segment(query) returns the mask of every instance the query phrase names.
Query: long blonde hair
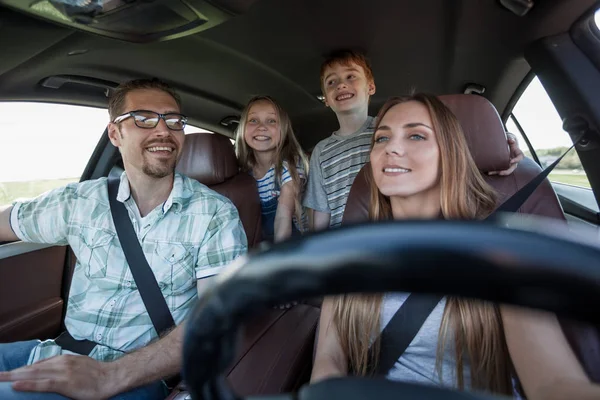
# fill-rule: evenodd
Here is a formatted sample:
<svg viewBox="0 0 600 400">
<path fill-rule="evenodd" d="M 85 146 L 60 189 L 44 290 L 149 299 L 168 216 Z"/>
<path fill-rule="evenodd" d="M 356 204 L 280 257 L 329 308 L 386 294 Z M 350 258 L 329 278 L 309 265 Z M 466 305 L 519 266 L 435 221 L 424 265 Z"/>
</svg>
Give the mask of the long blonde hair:
<svg viewBox="0 0 600 400">
<path fill-rule="evenodd" d="M 463 370 L 465 359 L 470 363 L 471 388 L 478 390 L 485 390 L 508 395 L 512 394 L 511 374 L 512 368 L 505 340 L 502 322 L 498 306 L 488 302 L 448 297 L 440 326 L 436 359 L 436 368 L 440 378 L 446 342 L 451 336 L 454 340 L 457 388 L 465 389 Z M 493 189 L 483 179 L 470 153 L 462 128 L 453 113 L 435 96 L 424 94 L 417 94 L 410 96 L 393 98 L 387 101 L 378 114 L 376 130 L 384 115 L 395 105 L 411 101 L 422 103 L 429 111 L 439 147 L 441 171 L 440 178 L 440 205 L 444 219 L 482 219 L 491 213 L 496 205 L 496 197 Z M 334 319 L 342 347 L 348 357 L 350 366 L 357 375 L 371 374 L 378 362 L 380 346 L 378 338 L 371 347 L 372 339 L 380 335 L 380 314 L 383 294 L 358 295 L 352 294 L 337 297 L 334 306 Z M 380 192 L 375 184 L 371 170 L 368 175 L 371 197 L 369 215 L 372 220 L 392 220 L 390 200 Z"/>
<path fill-rule="evenodd" d="M 297 140 L 292 128 L 291 120 L 285 111 L 272 97 L 264 95 L 259 95 L 250 99 L 243 111 L 236 132 L 235 146 L 236 154 L 243 171 L 250 172 L 256 164 L 256 158 L 253 150 L 249 147 L 244 138 L 244 134 L 246 127 L 249 110 L 254 103 L 262 101 L 268 102 L 273 106 L 277 113 L 280 127 L 280 139 L 273 162 L 275 167 L 275 179 L 281 179 L 283 167 L 283 161 L 287 163 L 289 172 L 292 178 L 296 195 L 294 214 L 297 222 L 303 232 L 307 230 L 307 222 L 304 217 L 301 201 L 309 171 L 309 165 L 308 160 Z M 297 167 L 300 166 L 304 169 L 304 176 L 301 178 Z"/>
</svg>

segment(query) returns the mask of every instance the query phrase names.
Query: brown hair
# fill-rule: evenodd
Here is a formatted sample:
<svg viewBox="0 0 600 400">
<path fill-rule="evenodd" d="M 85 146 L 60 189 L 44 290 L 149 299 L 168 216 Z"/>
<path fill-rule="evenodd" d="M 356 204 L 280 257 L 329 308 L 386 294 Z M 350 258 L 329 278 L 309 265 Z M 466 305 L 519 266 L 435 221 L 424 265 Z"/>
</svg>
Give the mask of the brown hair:
<svg viewBox="0 0 600 400">
<path fill-rule="evenodd" d="M 166 83 L 156 78 L 150 79 L 141 79 L 133 80 L 120 84 L 110 95 L 108 103 L 108 109 L 111 121 L 112 121 L 124 112 L 123 108 L 126 100 L 126 95 L 130 92 L 135 90 L 150 89 L 162 90 L 172 96 L 176 102 L 179 108 L 181 108 L 181 98 L 175 91 L 175 90 Z"/>
<path fill-rule="evenodd" d="M 358 51 L 349 49 L 339 49 L 328 54 L 321 65 L 320 76 L 321 88 L 323 93 L 325 93 L 324 86 L 324 81 L 326 69 L 336 64 L 340 64 L 345 66 L 349 66 L 353 63 L 361 67 L 364 71 L 367 82 L 374 82 L 374 77 L 370 63 L 366 56 L 362 53 Z"/>
<path fill-rule="evenodd" d="M 236 129 L 235 150 L 242 169 L 247 172 L 251 171 L 256 164 L 256 159 L 253 151 L 247 144 L 244 138 L 244 134 L 246 127 L 249 110 L 254 103 L 262 101 L 269 102 L 275 109 L 278 115 L 281 137 L 278 145 L 274 162 L 276 180 L 281 178 L 283 166 L 283 162 L 286 162 L 295 188 L 296 195 L 294 213 L 298 224 L 303 232 L 307 230 L 306 222 L 303 217 L 301 199 L 307 179 L 309 168 L 308 160 L 299 143 L 293 131 L 291 121 L 288 115 L 285 111 L 272 97 L 264 95 L 259 95 L 250 99 L 242 113 L 238 127 Z M 297 169 L 300 165 L 304 170 L 304 177 L 301 179 Z"/>
<path fill-rule="evenodd" d="M 493 303 L 475 300 L 448 297 L 439 331 L 436 367 L 440 378 L 445 347 L 449 337 L 454 339 L 457 387 L 464 390 L 463 368 L 466 357 L 470 364 L 471 388 L 478 390 L 485 390 L 508 395 L 512 394 L 511 373 L 512 367 L 506 344 L 499 307 Z M 492 212 L 496 204 L 495 193 L 482 177 L 470 153 L 462 128 L 454 115 L 437 97 L 426 94 L 416 94 L 409 96 L 392 98 L 385 103 L 377 117 L 376 131 L 384 115 L 394 106 L 411 101 L 422 103 L 429 110 L 440 151 L 440 205 L 444 219 L 482 219 Z M 372 338 L 377 337 L 380 329 L 380 312 L 383 294 L 341 296 L 335 301 L 334 318 L 342 347 L 348 356 L 352 369 L 362 376 L 368 374 L 378 362 L 380 345 L 378 340 L 369 348 Z M 392 212 L 389 198 L 381 194 L 374 182 L 371 170 L 368 175 L 371 197 L 370 218 L 374 220 L 392 220 Z"/>
</svg>

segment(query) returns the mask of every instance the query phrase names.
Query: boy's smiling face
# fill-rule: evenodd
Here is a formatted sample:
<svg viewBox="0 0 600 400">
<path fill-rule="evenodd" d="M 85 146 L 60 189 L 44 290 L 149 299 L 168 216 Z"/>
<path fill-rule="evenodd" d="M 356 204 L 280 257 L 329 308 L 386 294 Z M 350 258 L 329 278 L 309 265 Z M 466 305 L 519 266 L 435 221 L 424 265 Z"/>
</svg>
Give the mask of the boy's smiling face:
<svg viewBox="0 0 600 400">
<path fill-rule="evenodd" d="M 336 63 L 326 68 L 322 84 L 325 96 L 325 104 L 337 113 L 351 113 L 368 107 L 369 97 L 375 93 L 375 85 L 373 81 L 368 81 L 363 68 L 355 63 L 350 62 L 346 65 L 341 63 Z"/>
</svg>

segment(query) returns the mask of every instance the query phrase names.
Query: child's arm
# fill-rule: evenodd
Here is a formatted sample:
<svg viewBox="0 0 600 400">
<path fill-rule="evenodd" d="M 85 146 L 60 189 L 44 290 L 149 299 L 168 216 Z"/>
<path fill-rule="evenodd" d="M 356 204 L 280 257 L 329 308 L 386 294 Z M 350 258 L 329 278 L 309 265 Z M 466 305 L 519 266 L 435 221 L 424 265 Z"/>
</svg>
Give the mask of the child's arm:
<svg viewBox="0 0 600 400">
<path fill-rule="evenodd" d="M 313 212 L 311 228 L 313 231 L 318 231 L 323 230 L 328 228 L 330 223 L 330 218 L 331 214 L 315 210 L 313 210 Z"/>
<path fill-rule="evenodd" d="M 327 195 L 324 188 L 324 181 L 322 175 L 321 164 L 319 159 L 321 150 L 324 142 L 320 142 L 315 148 L 310 159 L 310 170 L 306 192 L 304 198 L 303 205 L 311 210 L 310 230 L 315 231 L 320 231 L 328 228 L 330 223 L 330 210 Z"/>
<path fill-rule="evenodd" d="M 296 192 L 292 181 L 287 181 L 281 188 L 274 224 L 274 241 L 279 242 L 283 241 L 291 236 L 292 230 L 292 220 L 295 210 L 295 204 Z"/>
</svg>

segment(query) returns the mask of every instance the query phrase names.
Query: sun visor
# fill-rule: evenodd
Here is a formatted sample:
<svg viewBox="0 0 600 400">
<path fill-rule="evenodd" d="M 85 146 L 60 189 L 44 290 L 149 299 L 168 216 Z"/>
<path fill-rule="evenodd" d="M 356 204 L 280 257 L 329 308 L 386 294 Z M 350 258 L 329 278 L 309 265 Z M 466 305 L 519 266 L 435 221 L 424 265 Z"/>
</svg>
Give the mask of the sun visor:
<svg viewBox="0 0 600 400">
<path fill-rule="evenodd" d="M 203 31 L 219 24 L 236 15 L 245 13 L 257 0 L 190 0 L 40 0 L 36 1 L 8 0 L 0 0 L 0 4 L 30 15 L 81 30 L 104 36 L 131 42 L 144 43 L 173 39 Z"/>
</svg>

